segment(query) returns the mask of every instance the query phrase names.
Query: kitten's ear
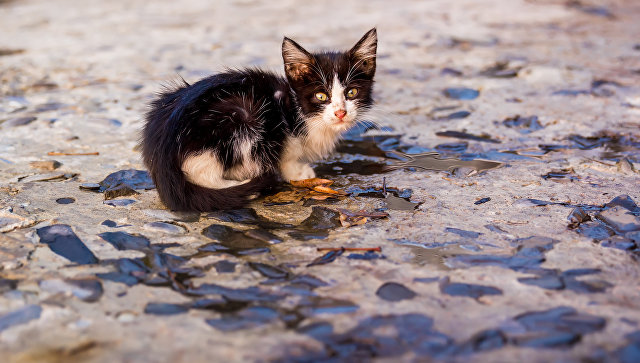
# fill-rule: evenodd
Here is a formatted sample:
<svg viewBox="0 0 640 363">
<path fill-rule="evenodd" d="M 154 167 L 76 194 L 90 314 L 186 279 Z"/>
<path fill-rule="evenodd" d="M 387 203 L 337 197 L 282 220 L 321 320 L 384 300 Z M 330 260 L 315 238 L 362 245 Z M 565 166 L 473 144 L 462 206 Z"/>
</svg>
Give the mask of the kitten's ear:
<svg viewBox="0 0 640 363">
<path fill-rule="evenodd" d="M 309 74 L 311 71 L 310 67 L 315 63 L 313 56 L 298 44 L 294 41 L 286 37 L 285 37 L 282 44 L 282 54 L 285 68 L 285 72 L 289 79 L 294 81 L 303 79 L 305 75 Z"/>
<path fill-rule="evenodd" d="M 351 55 L 359 61 L 363 70 L 368 74 L 372 76 L 375 72 L 376 64 L 377 40 L 377 31 L 375 27 L 366 33 L 349 52 Z"/>
</svg>

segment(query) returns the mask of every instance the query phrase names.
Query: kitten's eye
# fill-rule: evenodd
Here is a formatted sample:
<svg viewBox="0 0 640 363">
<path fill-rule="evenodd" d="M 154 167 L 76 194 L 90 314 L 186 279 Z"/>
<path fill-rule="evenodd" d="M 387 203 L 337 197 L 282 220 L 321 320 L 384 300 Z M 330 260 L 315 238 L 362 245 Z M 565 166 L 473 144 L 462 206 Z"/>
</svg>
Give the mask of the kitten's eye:
<svg viewBox="0 0 640 363">
<path fill-rule="evenodd" d="M 327 100 L 328 98 L 327 94 L 320 92 L 319 92 L 315 94 L 316 99 L 320 100 L 318 101 L 323 101 L 323 102 Z"/>
<path fill-rule="evenodd" d="M 350 89 L 347 93 L 347 97 L 349 98 L 353 98 L 358 94 L 358 90 L 355 88 Z"/>
</svg>

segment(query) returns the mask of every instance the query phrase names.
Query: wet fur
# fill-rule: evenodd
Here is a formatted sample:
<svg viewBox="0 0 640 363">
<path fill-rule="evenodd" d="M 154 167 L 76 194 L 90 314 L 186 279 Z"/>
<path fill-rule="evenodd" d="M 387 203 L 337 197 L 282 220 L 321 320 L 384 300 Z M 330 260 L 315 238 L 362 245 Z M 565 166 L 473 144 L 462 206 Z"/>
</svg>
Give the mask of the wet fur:
<svg viewBox="0 0 640 363">
<path fill-rule="evenodd" d="M 356 122 L 358 117 L 372 105 L 371 94 L 375 70 L 376 34 L 373 28 L 348 52 L 309 53 L 288 37 L 282 42 L 286 77 L 257 69 L 231 70 L 208 77 L 190 85 L 185 82 L 162 92 L 151 104 L 147 114 L 141 142 L 143 159 L 155 183 L 162 202 L 172 210 L 206 211 L 238 208 L 246 204 L 250 197 L 275 183 L 280 176 L 286 179 L 313 177 L 313 171 L 308 164 L 331 153 L 341 134 Z M 357 98 L 338 104 L 337 95 L 331 94 L 336 77 L 345 89 L 358 88 Z M 351 107 L 343 123 L 338 123 L 332 113 L 336 107 Z M 324 92 L 334 97 L 327 103 L 319 102 L 314 95 L 318 92 Z"/>
</svg>

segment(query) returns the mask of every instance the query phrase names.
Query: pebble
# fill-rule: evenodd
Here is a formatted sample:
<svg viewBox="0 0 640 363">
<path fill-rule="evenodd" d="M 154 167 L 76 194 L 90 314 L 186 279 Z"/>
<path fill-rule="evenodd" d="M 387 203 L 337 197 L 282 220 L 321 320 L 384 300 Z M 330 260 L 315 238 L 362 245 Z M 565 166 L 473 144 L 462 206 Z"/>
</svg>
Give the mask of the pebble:
<svg viewBox="0 0 640 363">
<path fill-rule="evenodd" d="M 144 229 L 156 232 L 171 234 L 183 234 L 187 232 L 186 228 L 175 224 L 164 222 L 157 221 L 155 222 L 150 222 L 143 225 Z"/>
<path fill-rule="evenodd" d="M 137 200 L 129 199 L 114 199 L 110 200 L 107 200 L 103 201 L 103 204 L 108 205 L 114 207 L 121 207 L 130 205 L 137 202 L 135 201 Z"/>
</svg>

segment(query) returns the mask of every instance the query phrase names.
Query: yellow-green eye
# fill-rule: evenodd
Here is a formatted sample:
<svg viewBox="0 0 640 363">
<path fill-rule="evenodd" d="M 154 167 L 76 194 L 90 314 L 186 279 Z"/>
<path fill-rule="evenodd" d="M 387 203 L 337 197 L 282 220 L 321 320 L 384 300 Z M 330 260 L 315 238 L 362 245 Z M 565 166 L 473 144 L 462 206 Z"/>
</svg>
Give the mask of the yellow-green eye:
<svg viewBox="0 0 640 363">
<path fill-rule="evenodd" d="M 320 92 L 319 92 L 315 94 L 315 96 L 319 101 L 323 101 L 323 102 L 327 100 L 328 98 L 327 94 Z"/>
<path fill-rule="evenodd" d="M 353 98 L 358 94 L 358 90 L 355 88 L 350 89 L 347 93 L 347 97 L 349 98 Z"/>
</svg>

